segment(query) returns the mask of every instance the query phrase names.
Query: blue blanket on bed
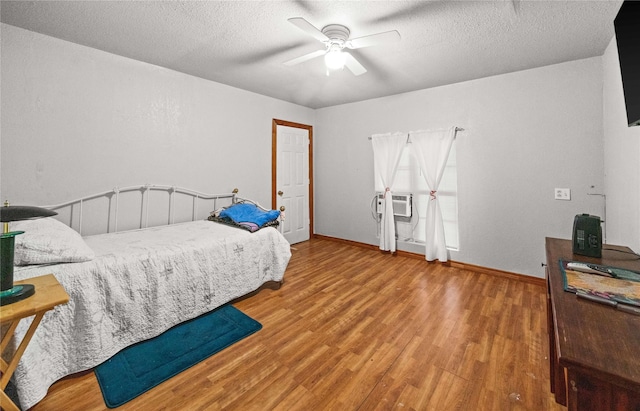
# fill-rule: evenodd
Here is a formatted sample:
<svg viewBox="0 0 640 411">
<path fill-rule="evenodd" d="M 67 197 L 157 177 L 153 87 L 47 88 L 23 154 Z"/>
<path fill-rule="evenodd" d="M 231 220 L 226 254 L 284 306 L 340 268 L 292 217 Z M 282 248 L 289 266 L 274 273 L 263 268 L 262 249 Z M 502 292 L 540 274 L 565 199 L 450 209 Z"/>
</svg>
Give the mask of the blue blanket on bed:
<svg viewBox="0 0 640 411">
<path fill-rule="evenodd" d="M 240 225 L 246 225 L 252 228 L 256 227 L 250 231 L 254 231 L 260 228 L 267 223 L 278 218 L 280 214 L 280 212 L 276 210 L 272 210 L 266 211 L 262 210 L 253 204 L 241 203 L 229 207 L 220 212 L 220 218 L 228 218 Z"/>
</svg>

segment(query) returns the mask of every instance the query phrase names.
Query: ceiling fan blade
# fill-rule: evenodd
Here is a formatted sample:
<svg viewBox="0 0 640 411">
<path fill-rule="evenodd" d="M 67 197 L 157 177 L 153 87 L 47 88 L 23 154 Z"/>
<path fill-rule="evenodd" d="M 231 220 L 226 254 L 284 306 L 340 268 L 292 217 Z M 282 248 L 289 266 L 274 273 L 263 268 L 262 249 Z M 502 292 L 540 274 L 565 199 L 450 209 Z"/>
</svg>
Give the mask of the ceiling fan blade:
<svg viewBox="0 0 640 411">
<path fill-rule="evenodd" d="M 298 41 L 300 42 L 292 43 L 268 49 L 264 49 L 258 53 L 254 53 L 242 55 L 232 59 L 233 62 L 239 64 L 251 64 L 263 61 L 264 60 L 277 59 L 276 55 L 283 53 L 289 52 L 291 50 L 296 48 L 301 47 L 309 43 L 302 41 Z"/>
<path fill-rule="evenodd" d="M 519 14 L 520 4 L 520 0 L 512 0 L 510 1 L 513 12 L 516 16 Z"/>
<path fill-rule="evenodd" d="M 463 2 L 435 0 L 424 0 L 426 1 L 408 2 L 408 7 L 403 7 L 394 12 L 383 16 L 368 20 L 368 23 L 375 24 L 391 22 L 396 22 L 401 19 L 414 18 L 417 16 L 432 16 L 443 11 L 448 8 L 460 4 L 460 5 L 464 4 Z"/>
<path fill-rule="evenodd" d="M 315 4 L 311 4 L 316 2 L 306 0 L 294 0 L 293 2 L 297 5 L 308 14 L 311 15 L 315 14 L 317 10 Z"/>
<path fill-rule="evenodd" d="M 329 41 L 329 38 L 318 29 L 310 23 L 303 18 L 299 17 L 294 17 L 287 20 L 311 36 L 318 40 L 322 42 Z"/>
<path fill-rule="evenodd" d="M 389 31 L 348 40 L 345 46 L 351 49 L 355 49 L 372 46 L 385 43 L 397 42 L 401 39 L 399 32 L 395 30 L 391 30 L 393 31 Z"/>
<path fill-rule="evenodd" d="M 283 64 L 287 66 L 291 66 L 296 65 L 301 63 L 326 54 L 326 50 L 322 49 L 324 50 L 319 50 L 287 61 L 283 63 Z"/>
<path fill-rule="evenodd" d="M 346 52 L 343 51 L 343 52 L 345 56 L 345 64 L 350 71 L 356 76 L 358 76 L 367 72 L 367 71 L 362 64 L 355 59 L 350 53 Z"/>
</svg>

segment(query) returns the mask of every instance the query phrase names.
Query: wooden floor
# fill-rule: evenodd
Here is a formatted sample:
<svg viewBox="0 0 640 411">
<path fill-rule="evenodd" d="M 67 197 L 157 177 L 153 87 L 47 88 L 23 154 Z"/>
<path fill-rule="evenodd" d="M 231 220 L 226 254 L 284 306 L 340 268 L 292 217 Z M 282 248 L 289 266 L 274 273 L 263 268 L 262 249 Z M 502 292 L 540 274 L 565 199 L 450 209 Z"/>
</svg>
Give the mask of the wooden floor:
<svg viewBox="0 0 640 411">
<path fill-rule="evenodd" d="M 285 284 L 278 290 L 265 290 L 233 305 L 263 324 L 262 330 L 193 367 L 119 408 L 123 410 L 412 410 L 565 410 L 555 403 L 549 391 L 545 288 L 540 285 L 448 267 L 438 264 L 321 239 L 296 245 L 285 278 Z M 94 373 L 89 372 L 59 381 L 33 410 L 106 410 Z"/>
</svg>

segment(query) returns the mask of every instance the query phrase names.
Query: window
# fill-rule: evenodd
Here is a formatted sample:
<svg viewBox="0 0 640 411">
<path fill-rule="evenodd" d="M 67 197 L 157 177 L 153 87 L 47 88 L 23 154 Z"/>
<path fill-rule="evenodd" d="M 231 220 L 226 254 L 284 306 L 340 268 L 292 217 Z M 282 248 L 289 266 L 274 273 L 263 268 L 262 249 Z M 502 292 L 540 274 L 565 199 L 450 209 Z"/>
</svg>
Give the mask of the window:
<svg viewBox="0 0 640 411">
<path fill-rule="evenodd" d="M 394 194 L 402 194 L 409 193 L 413 194 L 413 208 L 412 217 L 395 217 L 397 240 L 403 242 L 425 244 L 425 222 L 427 205 L 430 197 L 426 182 L 420 170 L 419 164 L 408 143 L 402 154 L 396 175 L 393 190 Z M 438 192 L 438 198 L 440 205 L 444 224 L 446 244 L 449 250 L 458 250 L 459 244 L 457 194 L 457 176 L 456 145 L 454 140 Z M 384 192 L 384 187 L 379 175 L 375 169 L 375 190 L 380 193 Z"/>
</svg>

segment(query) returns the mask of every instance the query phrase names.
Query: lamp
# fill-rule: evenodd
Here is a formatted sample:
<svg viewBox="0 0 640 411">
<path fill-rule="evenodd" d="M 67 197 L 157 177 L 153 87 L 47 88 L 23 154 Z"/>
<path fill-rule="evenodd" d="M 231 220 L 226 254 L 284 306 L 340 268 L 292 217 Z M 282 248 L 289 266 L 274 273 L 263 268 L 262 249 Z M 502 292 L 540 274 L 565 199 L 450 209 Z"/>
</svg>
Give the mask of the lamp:
<svg viewBox="0 0 640 411">
<path fill-rule="evenodd" d="M 345 55 L 342 51 L 340 45 L 336 44 L 332 44 L 329 49 L 324 58 L 326 67 L 331 70 L 338 70 L 343 68 L 345 63 Z"/>
<path fill-rule="evenodd" d="M 35 290 L 34 286 L 30 284 L 26 284 L 13 286 L 13 271 L 15 240 L 15 236 L 24 233 L 23 231 L 9 231 L 9 222 L 39 218 L 44 217 L 48 217 L 58 214 L 55 212 L 44 208 L 28 206 L 10 206 L 6 201 L 4 207 L 0 207 L 0 220 L 3 224 L 3 231 L 0 238 L 0 306 L 10 304 L 26 298 L 34 294 Z"/>
</svg>

